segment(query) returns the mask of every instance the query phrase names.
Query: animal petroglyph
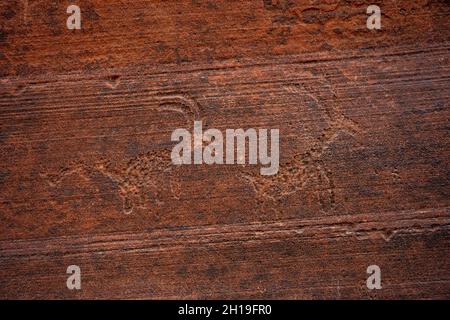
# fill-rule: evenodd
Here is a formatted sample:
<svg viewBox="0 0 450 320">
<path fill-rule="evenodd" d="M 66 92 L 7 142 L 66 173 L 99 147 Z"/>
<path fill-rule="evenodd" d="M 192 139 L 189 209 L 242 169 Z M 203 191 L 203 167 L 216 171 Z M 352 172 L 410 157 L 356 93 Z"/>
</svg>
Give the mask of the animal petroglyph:
<svg viewBox="0 0 450 320">
<path fill-rule="evenodd" d="M 99 160 L 92 163 L 84 161 L 75 161 L 54 173 L 45 172 L 41 174 L 51 188 L 57 188 L 68 177 L 72 175 L 78 175 L 82 180 L 94 183 L 93 178 L 96 174 L 100 174 L 110 179 L 117 184 L 119 194 L 123 201 L 123 212 L 128 214 L 137 209 L 141 209 L 157 211 L 163 205 L 166 198 L 179 199 L 181 190 L 178 175 L 174 173 L 179 168 L 171 164 L 170 149 L 148 151 L 130 159 L 124 164 L 113 162 L 107 159 Z M 175 112 L 183 114 L 189 123 L 200 118 L 200 109 L 198 103 L 191 97 L 181 94 L 165 95 L 158 98 L 158 111 Z"/>
<path fill-rule="evenodd" d="M 258 202 L 271 201 L 279 201 L 286 197 L 308 188 L 313 190 L 322 210 L 333 210 L 336 204 L 333 174 L 323 159 L 323 155 L 339 136 L 344 133 L 354 138 L 362 131 L 357 123 L 345 115 L 337 100 L 337 94 L 331 82 L 321 78 L 317 84 L 317 88 L 326 88 L 326 91 L 314 91 L 312 85 L 315 83 L 286 85 L 284 89 L 289 93 L 298 96 L 302 104 L 313 103 L 323 116 L 323 120 L 326 125 L 312 143 L 308 145 L 306 150 L 296 154 L 286 162 L 281 163 L 278 175 L 270 177 L 257 176 L 249 173 L 242 174 L 242 178 L 251 184 L 255 192 Z"/>
<path fill-rule="evenodd" d="M 157 151 L 151 151 L 130 159 L 126 164 L 116 164 L 106 159 L 98 161 L 92 164 L 81 163 L 73 163 L 53 174 L 40 174 L 45 179 L 51 188 L 56 188 L 65 182 L 63 181 L 73 175 L 76 175 L 83 180 L 90 183 L 96 183 L 94 177 L 99 174 L 109 178 L 118 186 L 118 192 L 123 202 L 123 212 L 129 214 L 136 209 L 150 210 L 156 212 L 164 203 L 162 199 L 172 198 L 178 199 L 180 195 L 180 188 L 178 176 L 173 173 L 178 168 L 171 164 L 170 155 L 170 150 L 159 150 Z"/>
</svg>

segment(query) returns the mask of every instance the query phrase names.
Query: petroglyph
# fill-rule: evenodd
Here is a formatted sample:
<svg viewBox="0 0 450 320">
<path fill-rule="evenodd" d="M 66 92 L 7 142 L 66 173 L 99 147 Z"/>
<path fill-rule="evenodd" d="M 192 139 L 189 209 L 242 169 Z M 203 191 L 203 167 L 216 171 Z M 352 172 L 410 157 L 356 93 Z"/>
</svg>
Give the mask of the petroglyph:
<svg viewBox="0 0 450 320">
<path fill-rule="evenodd" d="M 158 152 L 154 151 L 143 154 L 129 160 L 125 166 L 114 166 L 108 161 L 100 162 L 95 165 L 95 169 L 115 182 L 119 185 L 119 193 L 123 201 L 123 211 L 127 214 L 131 213 L 135 208 L 146 209 L 150 207 L 158 209 L 165 203 L 161 200 L 166 194 L 171 194 L 175 199 L 179 199 L 181 189 L 177 177 L 173 175 L 173 171 L 177 169 L 170 163 L 170 150 L 164 150 Z"/>
<path fill-rule="evenodd" d="M 338 96 L 333 84 L 324 78 L 308 85 L 300 83 L 287 85 L 283 88 L 291 94 L 298 96 L 303 104 L 311 103 L 320 110 L 326 125 L 315 139 L 312 144 L 307 147 L 305 151 L 296 154 L 289 160 L 280 164 L 280 170 L 277 175 L 270 177 L 263 177 L 248 173 L 242 174 L 242 178 L 252 185 L 259 203 L 266 201 L 280 201 L 284 198 L 308 188 L 314 192 L 322 210 L 326 211 L 335 209 L 336 203 L 333 173 L 328 167 L 322 156 L 342 133 L 355 139 L 362 130 L 357 123 L 345 115 L 337 100 Z M 323 91 L 314 91 L 313 86 L 317 88 L 327 88 Z"/>
<path fill-rule="evenodd" d="M 136 157 L 129 159 L 127 163 L 123 164 L 115 164 L 108 160 L 104 159 L 89 165 L 83 162 L 75 163 L 61 169 L 57 172 L 53 174 L 40 174 L 46 180 L 50 187 L 55 188 L 64 183 L 64 180 L 73 175 L 76 175 L 87 182 L 95 184 L 94 176 L 99 173 L 104 176 L 109 178 L 117 184 L 119 194 L 123 201 L 123 212 L 129 214 L 137 209 L 149 210 L 156 213 L 164 203 L 164 199 L 170 198 L 179 199 L 181 191 L 180 183 L 178 177 L 174 172 L 178 167 L 171 165 L 170 150 L 157 150 L 141 154 Z"/>
<path fill-rule="evenodd" d="M 200 108 L 199 104 L 191 97 L 186 95 L 178 94 L 171 95 L 167 95 L 163 96 L 158 99 L 159 105 L 163 110 L 177 112 L 183 114 L 186 118 L 188 124 L 191 124 L 193 121 L 201 119 Z"/>
<path fill-rule="evenodd" d="M 75 175 L 90 183 L 95 183 L 93 177 L 98 173 L 110 179 L 118 185 L 118 192 L 123 201 L 123 212 L 129 214 L 137 209 L 157 211 L 164 203 L 165 198 L 180 199 L 181 189 L 179 175 L 174 173 L 179 168 L 171 164 L 170 149 L 148 151 L 130 159 L 125 164 L 117 163 L 104 159 L 90 163 L 83 161 L 75 161 L 62 168 L 55 173 L 41 172 L 41 177 L 45 179 L 51 188 L 56 188 L 63 183 L 66 178 Z M 192 98 L 184 94 L 169 94 L 158 97 L 158 111 L 176 112 L 184 115 L 188 123 L 201 118 L 199 104 Z M 107 86 L 114 90 L 120 83 L 120 75 L 108 78 Z"/>
</svg>

